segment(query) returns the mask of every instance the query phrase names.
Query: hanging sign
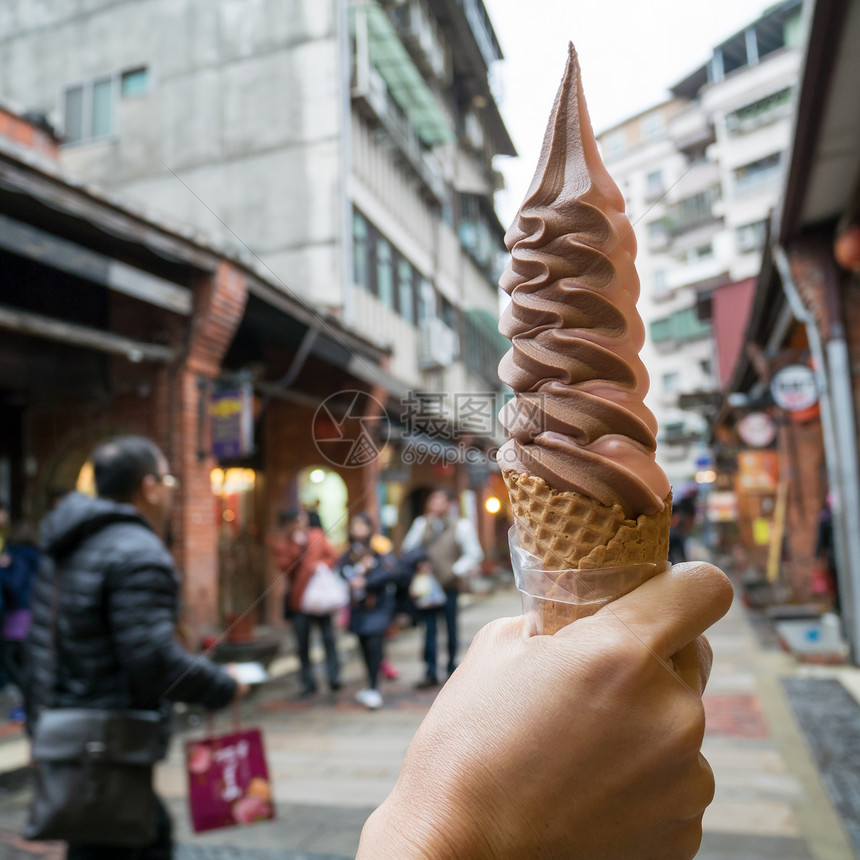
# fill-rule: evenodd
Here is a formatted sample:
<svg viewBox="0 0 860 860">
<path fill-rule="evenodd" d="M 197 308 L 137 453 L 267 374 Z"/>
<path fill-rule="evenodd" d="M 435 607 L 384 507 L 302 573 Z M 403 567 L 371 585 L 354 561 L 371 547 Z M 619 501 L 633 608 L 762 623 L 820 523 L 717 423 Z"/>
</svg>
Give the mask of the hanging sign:
<svg viewBox="0 0 860 860">
<path fill-rule="evenodd" d="M 817 388 L 813 371 L 807 365 L 795 364 L 784 367 L 775 374 L 772 380 L 770 388 L 774 400 L 779 407 L 789 412 L 797 412 L 808 409 L 817 403 L 818 397 Z"/>
<path fill-rule="evenodd" d="M 210 398 L 209 409 L 212 443 L 212 456 L 219 461 L 236 459 L 248 456 L 253 452 L 253 391 L 250 385 L 241 384 L 236 386 L 215 391 Z"/>
<path fill-rule="evenodd" d="M 761 448 L 766 447 L 772 443 L 776 435 L 776 427 L 773 421 L 765 412 L 752 412 L 740 420 L 738 424 L 738 433 L 745 444 L 754 448 Z"/>
</svg>

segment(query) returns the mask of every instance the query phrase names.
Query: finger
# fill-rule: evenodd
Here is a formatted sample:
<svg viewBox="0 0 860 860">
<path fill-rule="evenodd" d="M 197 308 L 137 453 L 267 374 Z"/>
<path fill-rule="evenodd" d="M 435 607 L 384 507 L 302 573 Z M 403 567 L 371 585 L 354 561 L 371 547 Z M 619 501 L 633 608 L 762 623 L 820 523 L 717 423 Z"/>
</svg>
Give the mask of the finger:
<svg viewBox="0 0 860 860">
<path fill-rule="evenodd" d="M 607 605 L 595 615 L 595 619 L 603 617 L 619 621 L 631 630 L 653 651 L 664 659 L 668 659 L 694 640 L 728 611 L 733 597 L 732 586 L 725 574 L 714 566 L 706 563 L 684 563 L 657 575 L 629 593 Z"/>
<path fill-rule="evenodd" d="M 705 689 L 711 670 L 713 662 L 713 653 L 707 640 L 704 636 L 700 636 L 676 653 L 671 659 L 672 664 L 675 671 L 688 687 L 701 696 Z"/>
</svg>

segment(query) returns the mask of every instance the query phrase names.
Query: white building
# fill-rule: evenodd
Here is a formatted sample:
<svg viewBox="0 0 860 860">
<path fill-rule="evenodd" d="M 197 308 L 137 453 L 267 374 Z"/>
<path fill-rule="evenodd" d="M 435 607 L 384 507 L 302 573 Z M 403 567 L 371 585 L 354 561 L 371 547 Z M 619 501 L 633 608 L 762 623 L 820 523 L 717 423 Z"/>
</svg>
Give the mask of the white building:
<svg viewBox="0 0 860 860">
<path fill-rule="evenodd" d="M 743 298 L 759 268 L 766 218 L 779 193 L 783 154 L 789 142 L 792 96 L 799 72 L 801 0 L 784 0 L 714 49 L 710 61 L 672 88 L 672 98 L 607 130 L 599 136 L 606 164 L 624 194 L 639 243 L 637 266 L 643 286 L 639 307 L 649 335 L 642 356 L 652 378 L 648 402 L 660 422 L 658 458 L 675 485 L 692 479 L 706 454 L 707 406 L 727 379 L 736 355 L 721 345 L 739 339 L 746 321 Z M 719 321 L 711 320 L 712 292 L 733 285 L 738 289 L 737 313 Z M 721 326 L 718 350 L 712 323 Z"/>
<path fill-rule="evenodd" d="M 392 351 L 390 372 L 415 390 L 459 392 L 497 390 L 496 363 L 503 347 L 497 332 L 497 278 L 504 232 L 494 212 L 495 154 L 516 154 L 489 85 L 489 69 L 502 55 L 482 0 L 147 0 L 99 0 L 92 2 L 4 0 L 0 9 L 0 96 L 46 116 L 65 136 L 61 165 L 69 172 L 194 227 L 245 246 L 291 291 Z"/>
</svg>

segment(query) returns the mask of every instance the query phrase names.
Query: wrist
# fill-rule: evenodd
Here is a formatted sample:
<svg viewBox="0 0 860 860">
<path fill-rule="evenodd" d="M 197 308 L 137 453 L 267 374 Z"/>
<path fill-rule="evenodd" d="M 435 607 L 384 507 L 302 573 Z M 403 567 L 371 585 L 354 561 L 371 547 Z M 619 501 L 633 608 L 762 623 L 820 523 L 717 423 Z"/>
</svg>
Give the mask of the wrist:
<svg viewBox="0 0 860 860">
<path fill-rule="evenodd" d="M 438 860 L 443 857 L 447 860 L 488 860 L 497 856 L 489 850 L 484 838 L 485 832 L 477 818 L 468 820 L 436 793 L 429 805 L 422 803 L 420 798 L 402 797 L 399 783 L 386 800 L 368 819 L 363 828 L 356 860 Z"/>
</svg>

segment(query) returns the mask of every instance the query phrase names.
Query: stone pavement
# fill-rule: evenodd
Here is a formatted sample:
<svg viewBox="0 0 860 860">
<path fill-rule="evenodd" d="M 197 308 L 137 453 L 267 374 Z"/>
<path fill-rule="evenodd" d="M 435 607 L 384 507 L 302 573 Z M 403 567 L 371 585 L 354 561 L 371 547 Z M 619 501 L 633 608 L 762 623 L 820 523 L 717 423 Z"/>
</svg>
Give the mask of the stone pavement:
<svg viewBox="0 0 860 860">
<path fill-rule="evenodd" d="M 363 821 L 392 788 L 407 745 L 433 698 L 433 692 L 415 692 L 411 685 L 421 677 L 418 631 L 407 631 L 389 646 L 389 655 L 402 672 L 401 680 L 386 683 L 384 709 L 370 713 L 352 701 L 362 682 L 362 668 L 354 658 L 345 666 L 345 688 L 337 695 L 320 694 L 313 702 L 294 701 L 298 690 L 294 677 L 277 680 L 243 707 L 243 724 L 263 727 L 278 817 L 275 822 L 193 836 L 188 825 L 181 743 L 177 742 L 157 775 L 159 788 L 174 815 L 180 860 L 338 860 L 354 856 Z M 759 642 L 739 602 L 710 635 L 715 654 L 714 669 L 705 702 L 709 722 L 704 751 L 716 774 L 716 797 L 705 818 L 705 836 L 698 860 L 768 860 L 848 860 L 855 856 L 820 769 L 791 710 L 784 681 L 840 682 L 840 689 L 860 693 L 857 669 L 811 671 L 797 666 L 790 657 Z M 53 846 L 38 846 L 17 842 L 27 802 L 26 779 L 15 773 L 0 780 L 0 860 L 41 857 L 59 860 L 63 854 Z M 491 596 L 474 599 L 460 616 L 464 643 L 489 619 L 519 612 L 518 594 L 504 589 Z M 217 719 L 216 730 L 230 730 L 229 714 Z M 19 741 L 0 738 L 0 762 L 4 761 L 3 748 Z M 202 726 L 187 729 L 186 736 L 201 736 Z M 814 714 L 814 706 L 806 702 L 806 711 Z M 845 787 L 845 779 L 830 782 Z"/>
</svg>

